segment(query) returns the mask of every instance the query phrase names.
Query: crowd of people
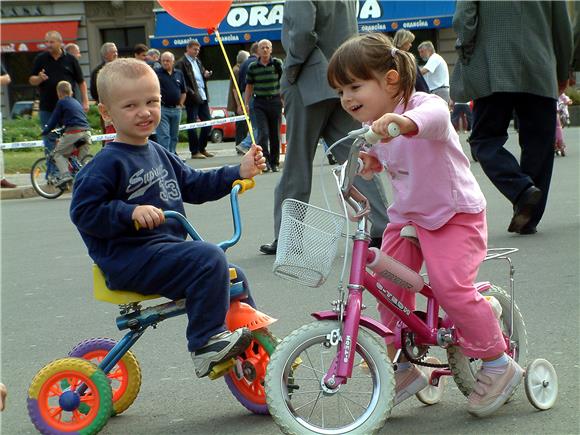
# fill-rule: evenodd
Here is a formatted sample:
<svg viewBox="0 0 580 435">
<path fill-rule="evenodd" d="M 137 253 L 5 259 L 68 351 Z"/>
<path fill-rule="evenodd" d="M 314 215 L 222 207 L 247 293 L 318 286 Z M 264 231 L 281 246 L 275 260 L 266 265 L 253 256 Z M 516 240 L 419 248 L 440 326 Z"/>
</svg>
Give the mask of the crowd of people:
<svg viewBox="0 0 580 435">
<path fill-rule="evenodd" d="M 105 129 L 114 125 L 117 135 L 76 179 L 70 213 L 94 262 L 101 267 L 110 286 L 164 295 L 172 299 L 185 298 L 188 316 L 187 343 L 198 377 L 206 376 L 212 366 L 242 352 L 251 338 L 244 328 L 229 333 L 224 326 L 229 282 L 227 261 L 223 252 L 205 241 L 185 241 L 185 232 L 173 224 L 163 225 L 163 210 L 184 211 L 184 202 L 199 203 L 224 197 L 235 179 L 279 171 L 281 113 L 283 106 L 288 126 L 288 144 L 284 169 L 274 192 L 274 241 L 259 247 L 262 254 L 276 254 L 283 200 L 290 198 L 309 202 L 313 160 L 320 138 L 330 145 L 364 123 L 383 138 L 370 151 L 361 153 L 363 167 L 354 184 L 369 200 L 371 225 L 368 242 L 417 272 L 425 262 L 438 301 L 457 326 L 458 341 L 467 356 L 484 360 L 466 410 L 479 417 L 500 409 L 520 382 L 524 371 L 505 351 L 506 345 L 492 308 L 475 289 L 474 280 L 487 250 L 486 202 L 454 130 L 449 104 L 452 100 L 457 111 L 467 111 L 473 101 L 473 114 L 468 119 L 470 149 L 491 181 L 513 206 L 513 215 L 506 231 L 523 235 L 534 234 L 546 208 L 554 158 L 556 131 L 556 101 L 568 82 L 573 51 L 572 30 L 564 2 L 457 2 L 453 24 L 457 37 L 458 61 L 450 78 L 447 64 L 429 40 L 417 46 L 424 65 L 419 67 L 410 51 L 415 35 L 403 29 L 393 39 L 378 33 L 357 35 L 357 1 L 333 2 L 309 0 L 285 3 L 282 34 L 285 61 L 272 55 L 272 42 L 264 38 L 236 56 L 236 86 L 230 84 L 231 106 L 237 113 L 250 112 L 254 140 L 246 140 L 243 126 L 236 134 L 238 150 L 243 154 L 240 164 L 205 172 L 194 170 L 176 156 L 176 135 L 183 108 L 189 121 L 210 119 L 207 81 L 213 74 L 199 60 L 200 44 L 191 40 L 178 62 L 171 52 L 160 53 L 141 44 L 135 47 L 134 59 L 117 60 L 117 48 L 110 42 L 101 47 L 102 62 L 91 74 L 91 94 L 98 102 Z M 88 91 L 75 55 L 63 50 L 59 32 L 47 33 L 47 50 L 36 58 L 29 82 L 40 90 L 40 118 L 46 150 L 55 148 L 49 129 L 60 122 L 71 140 L 87 132 Z M 427 376 L 402 356 L 395 369 L 396 405 L 427 386 Z M 198 133 L 189 129 L 189 150 L 194 160 L 214 157 L 207 150 L 208 126 Z M 504 148 L 513 111 L 519 119 L 520 161 Z M 386 280 L 382 285 L 407 306 L 414 307 L 414 295 Z M 399 236 L 402 227 L 410 224 L 415 228 L 421 247 Z M 389 205 L 378 173 L 385 170 L 393 187 Z M 390 311 L 379 308 L 382 323 L 393 330 L 398 320 Z M 330 150 L 339 164 L 347 159 L 347 144 Z M 388 125 L 396 122 L 402 135 L 390 138 Z M 135 175 L 147 172 L 147 186 L 137 183 Z M 81 102 L 74 100 L 71 83 L 77 83 Z M 385 343 L 392 358 L 396 350 L 391 337 Z M 55 150 L 66 157 L 68 140 Z M 333 27 L 315 18 L 333 16 Z M 514 34 L 531 43 L 523 48 Z M 134 220 L 149 231 L 134 230 Z M 520 74 L 520 70 L 533 69 L 535 74 Z M 157 143 L 149 140 L 155 131 Z"/>
</svg>

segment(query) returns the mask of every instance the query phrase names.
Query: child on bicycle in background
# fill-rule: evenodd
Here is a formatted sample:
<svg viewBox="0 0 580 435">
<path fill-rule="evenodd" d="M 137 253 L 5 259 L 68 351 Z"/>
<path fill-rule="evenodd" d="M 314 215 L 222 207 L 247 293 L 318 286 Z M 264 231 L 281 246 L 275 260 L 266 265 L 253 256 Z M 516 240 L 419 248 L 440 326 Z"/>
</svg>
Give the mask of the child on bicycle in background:
<svg viewBox="0 0 580 435">
<path fill-rule="evenodd" d="M 215 364 L 237 356 L 246 349 L 251 340 L 251 332 L 244 327 L 230 333 L 223 324 L 229 304 L 229 268 L 224 252 L 214 244 L 201 241 L 185 241 L 187 233 L 177 221 L 164 222 L 163 210 L 174 210 L 184 214 L 184 202 L 199 204 L 221 198 L 229 194 L 234 181 L 240 178 L 252 178 L 266 167 L 260 147 L 254 145 L 242 159 L 241 164 L 208 171 L 195 170 L 183 163 L 180 158 L 148 139 L 160 122 L 160 85 L 155 72 L 144 62 L 134 59 L 119 59 L 105 65 L 98 75 L 97 86 L 100 100 L 99 109 L 104 121 L 112 122 L 116 130 L 116 140 L 107 144 L 79 173 L 74 184 L 70 215 L 88 248 L 89 254 L 104 273 L 109 289 L 128 289 L 144 294 L 159 294 L 173 300 L 185 298 L 188 321 L 186 335 L 197 377 L 206 376 Z M 135 221 L 141 226 L 141 230 L 135 229 Z"/>
<path fill-rule="evenodd" d="M 72 180 L 72 176 L 69 171 L 69 166 L 68 159 L 74 150 L 75 146 L 79 148 L 79 162 L 89 154 L 89 146 L 91 142 L 90 126 L 82 106 L 73 96 L 73 92 L 71 84 L 66 81 L 60 81 L 57 85 L 57 93 L 59 100 L 48 122 L 42 131 L 42 135 L 48 135 L 56 126 L 61 126 L 65 129 L 63 134 L 55 147 L 53 157 L 59 172 L 58 176 L 57 186 L 63 185 Z"/>
<path fill-rule="evenodd" d="M 563 128 L 569 124 L 569 114 L 568 105 L 571 105 L 573 101 L 563 92 L 559 97 L 557 102 L 556 123 L 556 132 L 554 148 L 555 152 L 560 154 L 564 157 L 566 146 L 564 141 L 563 132 Z"/>
<path fill-rule="evenodd" d="M 329 64 L 328 77 L 330 84 L 338 90 L 343 108 L 356 120 L 369 124 L 373 130 L 385 138 L 367 153 L 360 152 L 364 165 L 361 175 L 367 177 L 385 168 L 392 183 L 394 198 L 388 210 L 390 221 L 383 236 L 382 251 L 418 272 L 425 260 L 430 283 L 437 300 L 456 325 L 458 340 L 466 356 L 483 359 L 483 365 L 477 376 L 477 383 L 468 400 L 467 410 L 478 417 L 491 414 L 505 403 L 521 380 L 524 370 L 505 353 L 506 347 L 499 324 L 490 304 L 475 290 L 474 281 L 487 250 L 487 234 L 484 197 L 469 167 L 469 161 L 463 152 L 457 135 L 451 123 L 447 104 L 439 96 L 414 91 L 416 68 L 413 56 L 395 48 L 388 36 L 372 33 L 351 38 L 336 51 Z M 396 369 L 396 405 L 427 386 L 427 379 L 416 366 L 403 359 Z M 412 310 L 415 306 L 415 294 L 382 280 L 382 284 Z M 400 236 L 400 230 L 409 223 L 415 227 L 421 248 Z M 381 321 L 393 331 L 399 318 L 390 311 L 379 305 Z M 389 138 L 387 127 L 393 121 L 399 126 L 401 137 Z M 387 339 L 388 354 L 394 359 L 396 352 L 392 339 Z"/>
</svg>

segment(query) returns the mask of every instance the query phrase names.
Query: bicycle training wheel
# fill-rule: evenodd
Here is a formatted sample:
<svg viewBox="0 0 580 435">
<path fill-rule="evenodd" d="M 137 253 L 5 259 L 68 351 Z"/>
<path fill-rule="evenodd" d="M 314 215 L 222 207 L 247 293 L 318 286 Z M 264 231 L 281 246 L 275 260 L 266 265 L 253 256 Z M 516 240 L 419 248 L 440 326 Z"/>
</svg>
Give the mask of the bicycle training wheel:
<svg viewBox="0 0 580 435">
<path fill-rule="evenodd" d="M 116 415 L 120 414 L 129 408 L 137 397 L 140 390 L 142 378 L 140 366 L 135 356 L 131 351 L 127 351 L 112 369 L 106 374 L 110 381 L 113 397 L 113 409 L 112 414 Z M 84 341 L 75 346 L 69 353 L 70 357 L 81 358 L 90 361 L 98 366 L 109 352 L 117 343 L 115 340 L 107 338 L 92 338 Z"/>
<path fill-rule="evenodd" d="M 557 399 L 558 393 L 558 378 L 555 370 L 552 364 L 548 361 L 544 359 L 536 359 L 527 366 L 524 382 L 526 395 L 531 404 L 539 410 L 547 410 L 553 407 Z"/>
<path fill-rule="evenodd" d="M 439 403 L 441 400 L 445 391 L 447 381 L 445 375 L 438 378 L 438 385 L 429 385 L 425 388 L 417 393 L 416 396 L 419 401 L 426 405 L 433 405 Z M 423 366 L 417 366 L 429 379 L 432 372 L 437 369 L 431 367 Z M 441 364 L 441 361 L 437 358 L 433 356 L 428 356 L 425 360 L 425 362 L 433 364 Z"/>
<path fill-rule="evenodd" d="M 55 186 L 56 178 L 54 175 L 47 175 L 47 160 L 44 156 L 33 163 L 30 174 L 31 178 L 31 183 L 35 191 L 41 196 L 48 199 L 53 199 L 63 195 L 64 190 Z"/>
<path fill-rule="evenodd" d="M 96 434 L 104 427 L 111 415 L 112 405 L 112 392 L 106 375 L 91 362 L 76 358 L 64 358 L 53 361 L 40 370 L 33 379 L 28 391 L 27 407 L 30 419 L 39 432 L 43 434 L 81 433 L 89 435 Z"/>
<path fill-rule="evenodd" d="M 505 352 L 523 367 L 526 363 L 527 351 L 527 336 L 525 324 L 519 308 L 514 303 L 513 319 L 511 319 L 511 298 L 506 291 L 497 286 L 492 286 L 487 290 L 480 293 L 484 297 L 491 296 L 495 298 L 501 306 L 502 312 L 499 320 L 501 328 L 505 337 L 509 336 L 510 327 L 513 325 L 513 334 L 510 340 L 510 348 Z M 458 346 L 450 346 L 447 350 L 449 365 L 455 382 L 461 392 L 467 397 L 472 392 L 476 381 L 475 376 L 477 372 L 481 367 L 481 360 L 467 357 L 463 354 Z"/>
<path fill-rule="evenodd" d="M 393 404 L 395 387 L 393 369 L 392 365 L 386 353 L 386 347 L 364 329 L 360 328 L 354 358 L 355 364 L 348 382 L 333 389 L 328 388 L 322 380 L 335 363 L 340 349 L 331 338 L 333 331 L 340 329 L 340 321 L 320 321 L 303 326 L 290 334 L 277 346 L 271 358 L 266 375 L 266 396 L 271 415 L 278 426 L 285 434 L 374 434 L 382 428 L 390 414 Z M 368 365 L 368 369 L 361 367 L 363 360 Z"/>
<path fill-rule="evenodd" d="M 270 355 L 273 353 L 278 341 L 267 329 L 263 328 L 252 332 L 253 339 L 246 351 L 237 357 L 235 367 L 227 374 L 223 377 L 233 396 L 247 409 L 256 414 L 269 414 L 264 386 L 264 380 L 266 373 L 266 368 L 270 360 Z"/>
</svg>

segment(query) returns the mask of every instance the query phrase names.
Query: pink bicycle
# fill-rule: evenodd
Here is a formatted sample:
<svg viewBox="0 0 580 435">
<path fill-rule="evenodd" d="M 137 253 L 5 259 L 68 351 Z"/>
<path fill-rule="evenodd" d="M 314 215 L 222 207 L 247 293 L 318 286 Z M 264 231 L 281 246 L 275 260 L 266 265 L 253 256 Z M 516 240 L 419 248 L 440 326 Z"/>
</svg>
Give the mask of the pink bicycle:
<svg viewBox="0 0 580 435">
<path fill-rule="evenodd" d="M 439 305 L 430 287 L 421 276 L 374 248 L 369 248 L 369 207 L 366 198 L 351 184 L 359 169 L 358 156 L 366 130 L 361 128 L 340 141 L 355 137 L 348 161 L 333 170 L 345 213 L 347 206 L 353 211 L 349 219 L 356 224 L 349 265 L 350 273 L 347 286 L 339 285 L 339 298 L 332 302 L 332 310 L 312 313 L 317 321 L 303 326 L 288 335 L 277 347 L 270 359 L 265 380 L 266 395 L 270 413 L 281 430 L 288 434 L 374 434 L 383 427 L 392 409 L 395 389 L 393 367 L 382 338 L 394 334 L 397 346 L 410 362 L 426 368 L 430 376 L 430 386 L 418 394 L 418 399 L 427 404 L 437 403 L 441 397 L 440 377 L 451 375 L 461 392 L 467 396 L 471 393 L 481 361 L 465 357 L 458 346 L 453 322 L 445 315 L 440 315 Z M 345 216 L 294 200 L 286 200 L 283 206 L 282 223 L 274 272 L 280 276 L 311 287 L 321 286 L 327 278 L 344 231 L 350 240 Z M 510 293 L 487 282 L 478 283 L 477 288 L 492 305 L 502 328 L 509 355 L 521 364 L 526 361 L 527 339 L 525 325 L 520 311 L 514 302 L 514 269 L 509 256 L 515 249 L 490 250 L 485 260 L 503 259 L 510 263 Z M 532 404 L 539 409 L 549 409 L 555 402 L 558 389 L 556 373 L 549 361 L 538 359 L 528 366 L 525 381 L 527 395 Z M 365 289 L 379 302 L 397 315 L 401 321 L 394 332 L 372 318 L 362 315 L 364 308 L 362 300 Z M 375 273 L 425 297 L 426 311 L 411 311 L 376 280 Z M 427 355 L 431 348 L 446 348 L 447 362 L 443 363 Z M 404 227 L 401 236 L 413 238 L 413 227 Z M 394 137 L 398 132 L 395 124 L 388 132 Z M 349 255 L 345 252 L 345 266 Z"/>
</svg>

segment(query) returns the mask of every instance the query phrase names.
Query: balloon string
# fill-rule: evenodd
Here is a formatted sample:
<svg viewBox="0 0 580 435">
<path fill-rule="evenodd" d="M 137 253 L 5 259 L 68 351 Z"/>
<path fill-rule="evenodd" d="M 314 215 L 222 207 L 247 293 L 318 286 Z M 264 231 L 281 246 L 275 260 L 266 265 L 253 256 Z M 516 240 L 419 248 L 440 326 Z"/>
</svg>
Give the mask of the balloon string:
<svg viewBox="0 0 580 435">
<path fill-rule="evenodd" d="M 225 59 L 233 82 L 235 87 L 236 92 L 241 103 L 243 111 L 249 131 L 250 136 L 252 140 L 252 143 L 256 143 L 253 132 L 252 126 L 247 112 L 245 103 L 243 99 L 234 73 L 230 63 L 222 41 L 221 37 L 217 28 L 215 30 L 216 37 Z"/>
</svg>

